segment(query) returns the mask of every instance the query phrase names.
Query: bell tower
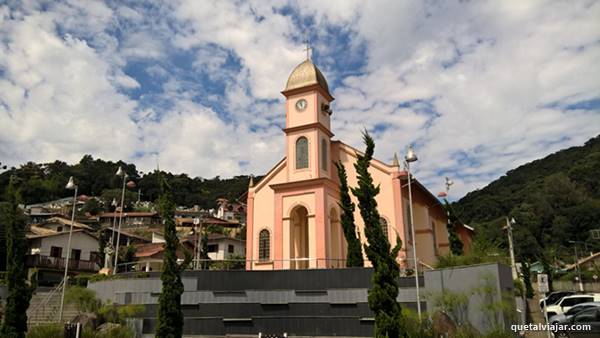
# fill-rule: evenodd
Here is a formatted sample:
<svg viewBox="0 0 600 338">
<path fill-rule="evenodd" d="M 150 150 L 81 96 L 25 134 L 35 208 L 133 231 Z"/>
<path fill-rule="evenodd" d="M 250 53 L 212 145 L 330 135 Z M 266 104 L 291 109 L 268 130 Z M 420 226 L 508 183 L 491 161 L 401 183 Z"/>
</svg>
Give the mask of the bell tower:
<svg viewBox="0 0 600 338">
<path fill-rule="evenodd" d="M 281 92 L 286 98 L 286 125 L 284 130 L 286 137 L 286 156 L 288 163 L 288 176 L 290 181 L 296 181 L 324 177 L 331 178 L 332 162 L 330 157 L 331 141 L 333 134 L 330 129 L 330 118 L 332 114 L 331 103 L 334 99 L 330 93 L 326 80 L 321 72 L 313 63 L 307 55 L 307 59 L 296 67 L 289 76 L 285 90 Z"/>
</svg>

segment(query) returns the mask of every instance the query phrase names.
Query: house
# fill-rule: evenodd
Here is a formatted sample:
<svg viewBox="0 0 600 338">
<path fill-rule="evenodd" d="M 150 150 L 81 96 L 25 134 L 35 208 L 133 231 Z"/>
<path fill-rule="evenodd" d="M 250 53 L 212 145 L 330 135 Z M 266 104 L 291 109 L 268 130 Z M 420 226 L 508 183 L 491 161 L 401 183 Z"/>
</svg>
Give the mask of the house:
<svg viewBox="0 0 600 338">
<path fill-rule="evenodd" d="M 33 204 L 25 206 L 25 212 L 32 223 L 39 223 L 53 217 L 69 215 L 72 209 L 73 199 L 72 197 L 68 197 L 41 203 Z M 79 195 L 76 203 L 78 207 L 83 206 L 88 197 L 84 195 Z"/>
<path fill-rule="evenodd" d="M 71 222 L 71 220 L 61 216 L 56 216 L 47 219 L 39 223 L 35 224 L 36 227 L 51 230 L 55 232 L 61 232 L 66 231 L 67 233 L 73 224 L 73 230 L 80 229 L 92 232 L 95 230 L 88 225 L 82 223 L 77 221 Z"/>
<path fill-rule="evenodd" d="M 244 203 L 237 201 L 230 201 L 224 198 L 220 198 L 216 200 L 218 206 L 215 217 L 229 221 L 236 221 L 245 225 L 246 221 L 247 207 Z"/>
<path fill-rule="evenodd" d="M 227 236 L 222 234 L 208 234 L 208 257 L 212 260 L 224 260 L 228 259 L 232 256 L 240 257 L 245 255 L 245 241 Z"/>
<path fill-rule="evenodd" d="M 91 273 L 98 272 L 102 265 L 101 257 L 99 251 L 99 242 L 97 237 L 85 229 L 75 228 L 72 233 L 70 254 L 67 252 L 69 231 L 57 231 L 52 229 L 36 226 L 30 226 L 28 233 L 26 235 L 28 242 L 29 250 L 26 260 L 27 267 L 38 269 L 38 284 L 43 285 L 59 284 L 63 277 L 67 255 L 69 255 L 69 275 L 75 275 L 81 273 Z"/>
<path fill-rule="evenodd" d="M 159 271 L 162 269 L 164 254 L 164 243 L 159 242 L 157 243 L 151 243 L 135 245 L 135 252 L 134 256 L 136 260 L 135 264 L 130 267 L 131 270 L 136 271 Z M 184 250 L 193 255 L 194 249 L 194 245 L 189 241 L 181 241 L 183 250 L 180 248 L 176 253 L 179 262 L 183 261 L 185 257 Z"/>
<path fill-rule="evenodd" d="M 246 245 L 247 269 L 285 269 L 336 268 L 345 267 L 347 247 L 340 222 L 340 203 L 339 180 L 335 164 L 339 163 L 345 168 L 350 186 L 357 187 L 357 175 L 354 164 L 360 151 L 334 138 L 330 119 L 333 114 L 331 103 L 334 99 L 330 92 L 325 77 L 308 58 L 293 70 L 282 93 L 285 97 L 286 122 L 284 131 L 285 156 L 257 183 L 251 182 L 247 197 L 247 226 Z M 420 269 L 435 264 L 438 256 L 449 253 L 446 212 L 437 198 L 415 178 L 411 178 L 415 239 L 409 214 L 408 172 L 402 169 L 396 156 L 390 164 L 376 159 L 371 160 L 369 171 L 376 185 L 380 187 L 380 192 L 376 197 L 382 230 L 390 244 L 395 246 L 397 237 L 404 243 L 396 260 L 403 266 Z M 363 221 L 357 206 L 354 215 L 360 239 L 364 244 L 366 240 Z M 419 265 L 412 257 L 413 245 L 416 249 Z M 353 203 L 357 204 L 356 198 L 352 196 Z"/>
<path fill-rule="evenodd" d="M 162 224 L 160 217 L 157 212 L 147 212 L 131 211 L 122 213 L 121 228 L 138 227 L 149 226 Z M 98 215 L 89 217 L 98 221 L 103 227 L 110 228 L 115 224 L 115 228 L 118 228 L 120 212 L 102 212 Z"/>
</svg>

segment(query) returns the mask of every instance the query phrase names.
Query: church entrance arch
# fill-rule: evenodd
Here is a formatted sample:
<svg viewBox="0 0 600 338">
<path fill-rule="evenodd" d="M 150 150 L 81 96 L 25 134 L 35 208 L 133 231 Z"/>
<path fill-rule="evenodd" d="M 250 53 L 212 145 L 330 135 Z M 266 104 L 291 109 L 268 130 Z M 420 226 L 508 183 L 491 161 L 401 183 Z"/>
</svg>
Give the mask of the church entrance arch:
<svg viewBox="0 0 600 338">
<path fill-rule="evenodd" d="M 303 206 L 297 206 L 292 211 L 290 217 L 290 255 L 291 263 L 290 265 L 291 269 L 306 269 L 310 266 L 308 261 L 309 255 L 308 230 L 308 210 Z"/>
</svg>

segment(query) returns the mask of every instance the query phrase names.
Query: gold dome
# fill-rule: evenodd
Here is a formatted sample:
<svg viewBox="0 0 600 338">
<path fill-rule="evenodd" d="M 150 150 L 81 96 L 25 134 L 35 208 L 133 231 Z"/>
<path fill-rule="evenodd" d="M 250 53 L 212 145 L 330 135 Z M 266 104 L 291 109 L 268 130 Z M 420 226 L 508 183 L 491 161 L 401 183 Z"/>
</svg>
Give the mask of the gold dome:
<svg viewBox="0 0 600 338">
<path fill-rule="evenodd" d="M 314 65 L 310 59 L 307 59 L 296 67 L 292 72 L 289 77 L 284 92 L 292 90 L 317 84 L 319 85 L 330 95 L 328 86 L 327 82 L 325 78 L 319 69 Z"/>
</svg>

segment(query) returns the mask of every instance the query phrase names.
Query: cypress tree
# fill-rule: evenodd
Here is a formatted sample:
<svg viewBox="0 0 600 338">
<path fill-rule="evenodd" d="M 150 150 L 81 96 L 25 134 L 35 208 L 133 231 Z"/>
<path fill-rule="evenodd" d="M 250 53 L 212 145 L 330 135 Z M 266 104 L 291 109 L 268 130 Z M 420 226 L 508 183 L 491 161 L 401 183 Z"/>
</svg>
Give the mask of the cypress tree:
<svg viewBox="0 0 600 338">
<path fill-rule="evenodd" d="M 406 337 L 403 328 L 402 309 L 397 301 L 398 287 L 399 266 L 396 260 L 402 244 L 397 236 L 397 245 L 392 249 L 390 244 L 380 225 L 380 219 L 375 198 L 379 191 L 379 186 L 374 186 L 372 178 L 368 170 L 374 149 L 374 142 L 370 135 L 365 130 L 362 137 L 367 147 L 364 155 L 358 154 L 358 159 L 354 165 L 358 178 L 358 187 L 352 189 L 352 193 L 357 197 L 361 216 L 363 220 L 368 244 L 365 244 L 365 251 L 374 269 L 372 285 L 368 292 L 368 305 L 375 314 L 375 337 Z"/>
<path fill-rule="evenodd" d="M 341 217 L 341 223 L 346 241 L 348 250 L 347 249 L 346 266 L 349 267 L 363 267 L 364 265 L 360 240 L 357 237 L 354 216 L 355 205 L 351 200 L 347 179 L 347 174 L 345 168 L 340 162 L 335 162 L 340 182 L 340 201 L 338 204 L 342 210 Z"/>
<path fill-rule="evenodd" d="M 14 185 L 14 178 L 11 177 L 7 192 L 7 202 L 0 205 L 0 221 L 4 224 L 6 231 L 7 254 L 6 257 L 7 264 L 6 279 L 8 291 L 2 325 L 0 328 L 0 333 L 2 337 L 16 338 L 24 338 L 27 330 L 27 314 L 26 314 L 35 285 L 28 285 L 27 280 L 28 268 L 27 270 L 25 259 L 28 247 L 25 235 L 26 221 L 23 213 L 18 204 L 19 199 L 18 194 Z"/>
<path fill-rule="evenodd" d="M 456 227 L 460 222 L 453 209 L 446 199 L 444 199 L 444 206 L 447 212 L 448 218 L 447 228 L 450 247 L 451 253 L 454 255 L 463 255 L 464 251 L 463 249 L 464 245 L 458 236 L 456 231 Z"/>
<path fill-rule="evenodd" d="M 181 309 L 181 296 L 184 290 L 183 284 L 181 278 L 181 272 L 182 268 L 177 263 L 177 257 L 176 252 L 179 245 L 174 217 L 175 205 L 173 198 L 165 181 L 159 176 L 162 194 L 157 201 L 158 210 L 164 225 L 164 232 L 165 246 L 163 260 L 163 267 L 161 275 L 162 289 L 159 299 L 158 320 L 155 336 L 161 338 L 178 338 L 182 337 L 183 323 L 183 313 Z"/>
</svg>

